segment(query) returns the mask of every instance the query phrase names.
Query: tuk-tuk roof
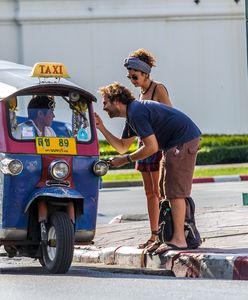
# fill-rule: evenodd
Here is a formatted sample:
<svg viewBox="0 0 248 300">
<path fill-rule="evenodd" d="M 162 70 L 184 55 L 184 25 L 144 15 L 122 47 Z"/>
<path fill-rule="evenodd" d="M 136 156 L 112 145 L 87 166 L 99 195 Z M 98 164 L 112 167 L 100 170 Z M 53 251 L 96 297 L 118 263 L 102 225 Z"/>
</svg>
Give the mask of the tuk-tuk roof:
<svg viewBox="0 0 248 300">
<path fill-rule="evenodd" d="M 0 60 L 0 101 L 12 95 L 15 95 L 16 93 L 29 92 L 37 88 L 37 89 L 46 87 L 50 90 L 55 90 L 58 88 L 66 90 L 75 90 L 84 95 L 87 99 L 87 100 L 96 102 L 96 97 L 90 93 L 86 91 L 79 86 L 63 78 L 60 78 L 59 82 L 55 83 L 48 82 L 44 83 L 39 83 L 39 79 L 35 77 L 31 77 L 32 67 L 27 66 L 7 61 Z"/>
</svg>

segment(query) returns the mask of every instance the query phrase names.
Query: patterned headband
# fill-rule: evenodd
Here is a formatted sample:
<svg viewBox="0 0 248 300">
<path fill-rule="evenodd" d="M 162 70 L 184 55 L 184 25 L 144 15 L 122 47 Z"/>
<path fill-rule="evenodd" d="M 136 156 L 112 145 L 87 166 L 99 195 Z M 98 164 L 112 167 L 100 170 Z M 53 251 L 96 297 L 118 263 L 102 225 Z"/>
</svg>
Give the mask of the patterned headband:
<svg viewBox="0 0 248 300">
<path fill-rule="evenodd" d="M 131 58 L 126 58 L 124 61 L 124 66 L 128 69 L 133 69 L 144 72 L 145 73 L 150 74 L 151 70 L 151 68 L 148 64 L 136 57 L 129 57 Z"/>
</svg>

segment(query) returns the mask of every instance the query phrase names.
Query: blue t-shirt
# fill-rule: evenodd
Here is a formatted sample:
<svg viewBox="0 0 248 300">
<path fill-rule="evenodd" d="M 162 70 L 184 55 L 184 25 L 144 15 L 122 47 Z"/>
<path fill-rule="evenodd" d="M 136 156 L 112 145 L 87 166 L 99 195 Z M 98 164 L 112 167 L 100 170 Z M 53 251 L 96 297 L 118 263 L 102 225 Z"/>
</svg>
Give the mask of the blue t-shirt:
<svg viewBox="0 0 248 300">
<path fill-rule="evenodd" d="M 127 120 L 122 134 L 122 138 L 128 138 L 134 136 L 139 136 L 141 139 L 154 134 L 156 137 L 160 150 L 167 150 L 175 146 L 182 144 L 198 137 L 201 135 L 201 131 L 189 117 L 177 109 L 170 107 L 158 102 L 147 100 L 134 100 L 128 105 L 127 112 Z"/>
</svg>

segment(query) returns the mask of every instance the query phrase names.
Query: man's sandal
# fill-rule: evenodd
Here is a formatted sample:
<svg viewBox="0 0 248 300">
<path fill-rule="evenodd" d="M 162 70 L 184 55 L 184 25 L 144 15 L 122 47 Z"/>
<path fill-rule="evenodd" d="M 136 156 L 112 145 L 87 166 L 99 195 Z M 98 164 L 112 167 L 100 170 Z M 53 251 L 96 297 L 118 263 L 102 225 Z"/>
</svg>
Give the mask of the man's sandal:
<svg viewBox="0 0 248 300">
<path fill-rule="evenodd" d="M 147 241 L 147 242 L 140 244 L 136 247 L 139 249 L 144 249 L 148 247 L 154 243 L 155 241 L 154 239 L 150 239 L 148 240 Z M 150 232 L 153 234 L 151 235 L 156 235 L 157 237 L 158 233 L 159 232 L 155 231 Z"/>
<path fill-rule="evenodd" d="M 190 249 L 186 246 L 187 247 L 180 247 L 174 244 L 167 242 L 169 243 L 161 243 L 161 244 L 153 253 L 153 255 L 161 254 L 167 251 L 174 250 L 175 252 L 175 250 L 179 251 L 186 250 Z"/>
</svg>

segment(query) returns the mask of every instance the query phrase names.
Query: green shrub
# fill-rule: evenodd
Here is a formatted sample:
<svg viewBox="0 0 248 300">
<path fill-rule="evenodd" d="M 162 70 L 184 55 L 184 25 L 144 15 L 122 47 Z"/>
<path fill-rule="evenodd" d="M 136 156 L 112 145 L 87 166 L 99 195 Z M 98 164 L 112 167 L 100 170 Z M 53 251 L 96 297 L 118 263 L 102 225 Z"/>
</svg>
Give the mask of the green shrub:
<svg viewBox="0 0 248 300">
<path fill-rule="evenodd" d="M 239 146 L 226 146 L 209 148 L 207 147 L 201 148 L 199 152 L 198 151 L 197 161 L 197 165 L 201 165 L 220 164 L 239 163 L 248 162 L 248 145 L 243 145 Z"/>
<path fill-rule="evenodd" d="M 200 146 L 200 150 L 197 157 L 197 165 L 216 164 L 240 163 L 248 161 L 248 135 L 219 135 L 202 135 L 201 140 Z"/>
<path fill-rule="evenodd" d="M 118 155 L 118 152 L 106 141 L 101 141 L 103 140 L 99 141 L 99 145 L 100 155 L 102 158 L 105 157 L 109 157 Z M 127 153 L 131 153 L 135 151 L 137 148 L 137 141 L 135 141 L 131 146 L 128 151 Z"/>
<path fill-rule="evenodd" d="M 202 135 L 201 138 L 201 147 L 210 147 L 210 148 L 214 147 L 231 146 L 235 146 L 248 145 L 248 135 Z"/>
<path fill-rule="evenodd" d="M 197 165 L 218 164 L 239 163 L 248 162 L 248 135 L 205 135 L 207 134 L 201 136 L 200 150 L 197 157 Z M 106 158 L 111 157 L 118 155 L 117 151 L 109 145 L 107 141 L 99 141 L 100 155 L 101 158 Z M 129 154 L 137 149 L 137 140 L 131 146 L 128 152 Z M 122 168 L 133 168 L 135 164 L 128 164 Z"/>
</svg>

